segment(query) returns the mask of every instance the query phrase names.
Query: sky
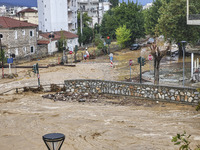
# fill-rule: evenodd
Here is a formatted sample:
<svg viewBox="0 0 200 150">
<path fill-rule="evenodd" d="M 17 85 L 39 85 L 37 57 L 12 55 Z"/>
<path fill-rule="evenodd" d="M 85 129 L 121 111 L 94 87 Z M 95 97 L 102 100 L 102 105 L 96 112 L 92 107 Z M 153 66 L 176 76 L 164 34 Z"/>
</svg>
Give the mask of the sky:
<svg viewBox="0 0 200 150">
<path fill-rule="evenodd" d="M 37 5 L 37 0 L 0 0 L 0 3 L 8 3 L 21 6 L 34 7 L 38 6 Z M 138 2 L 139 4 L 146 5 L 146 3 L 150 3 L 154 0 L 138 0 Z M 136 2 L 136 0 L 134 0 L 132 1 Z M 123 0 L 120 0 L 118 1 L 122 1 Z M 126 0 L 125 0 L 124 1 L 128 1 Z"/>
</svg>

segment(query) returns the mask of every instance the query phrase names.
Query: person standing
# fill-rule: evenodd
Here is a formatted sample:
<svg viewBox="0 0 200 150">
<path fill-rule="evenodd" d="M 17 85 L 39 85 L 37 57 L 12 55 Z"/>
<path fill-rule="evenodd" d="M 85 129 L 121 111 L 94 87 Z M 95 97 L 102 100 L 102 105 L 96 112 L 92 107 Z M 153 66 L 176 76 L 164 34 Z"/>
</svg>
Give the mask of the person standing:
<svg viewBox="0 0 200 150">
<path fill-rule="evenodd" d="M 88 60 L 89 58 L 89 53 L 87 49 L 87 46 L 86 49 L 86 54 Z"/>
</svg>

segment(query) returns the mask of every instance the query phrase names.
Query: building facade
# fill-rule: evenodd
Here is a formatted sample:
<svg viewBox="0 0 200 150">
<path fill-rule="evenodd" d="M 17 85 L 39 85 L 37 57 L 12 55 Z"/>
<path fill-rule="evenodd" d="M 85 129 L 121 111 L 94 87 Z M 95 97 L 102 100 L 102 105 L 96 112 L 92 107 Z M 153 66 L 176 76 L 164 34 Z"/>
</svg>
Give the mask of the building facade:
<svg viewBox="0 0 200 150">
<path fill-rule="evenodd" d="M 0 34 L 4 35 L 3 36 L 3 38 L 1 39 L 3 47 L 4 47 L 5 54 L 9 56 L 9 54 L 15 54 L 16 57 L 26 57 L 24 56 L 35 54 L 37 50 L 37 38 L 36 31 L 37 25 L 21 21 L 6 17 L 0 17 Z"/>
<path fill-rule="evenodd" d="M 104 13 L 110 9 L 111 2 L 110 4 L 109 0 L 78 0 L 78 10 L 83 13 L 86 12 L 88 13 L 88 16 L 92 18 L 92 24 L 89 26 L 94 27 L 95 23 L 100 24 L 101 24 L 103 17 Z"/>
<path fill-rule="evenodd" d="M 74 33 L 77 29 L 77 1 L 75 0 L 58 0 L 60 1 L 52 0 L 38 0 L 38 8 L 39 30 L 43 32 L 54 32 L 63 30 L 67 31 L 72 32 Z"/>
<path fill-rule="evenodd" d="M 38 11 L 34 9 L 30 8 L 25 8 L 27 9 L 24 9 L 18 12 L 17 15 L 16 19 L 20 20 L 21 21 L 26 21 L 30 23 L 37 24 L 38 24 Z"/>
<path fill-rule="evenodd" d="M 78 47 L 78 35 L 72 33 L 67 31 L 56 31 L 58 32 L 44 33 L 39 34 L 38 44 L 41 45 L 47 45 L 48 49 L 48 54 L 52 54 L 58 51 L 58 44 L 59 38 L 60 40 L 62 36 L 65 38 L 67 43 L 66 44 L 66 48 L 73 51 L 73 50 L 77 44 Z"/>
</svg>

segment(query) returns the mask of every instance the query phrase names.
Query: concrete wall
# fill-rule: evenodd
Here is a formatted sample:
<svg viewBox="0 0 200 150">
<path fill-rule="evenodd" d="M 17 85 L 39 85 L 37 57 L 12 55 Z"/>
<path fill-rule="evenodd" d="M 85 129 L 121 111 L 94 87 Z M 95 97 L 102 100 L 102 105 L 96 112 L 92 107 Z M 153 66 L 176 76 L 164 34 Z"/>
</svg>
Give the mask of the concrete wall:
<svg viewBox="0 0 200 150">
<path fill-rule="evenodd" d="M 150 99 L 155 100 L 163 100 L 171 102 L 182 102 L 191 104 L 192 103 L 196 103 L 200 102 L 200 93 L 194 88 L 183 88 L 179 87 L 163 86 L 159 86 L 143 84 L 139 84 L 127 82 L 108 81 L 98 80 L 88 80 L 81 79 L 77 80 L 65 80 L 66 91 L 71 92 L 79 92 L 94 93 L 98 93 L 122 95 L 138 97 Z"/>
</svg>

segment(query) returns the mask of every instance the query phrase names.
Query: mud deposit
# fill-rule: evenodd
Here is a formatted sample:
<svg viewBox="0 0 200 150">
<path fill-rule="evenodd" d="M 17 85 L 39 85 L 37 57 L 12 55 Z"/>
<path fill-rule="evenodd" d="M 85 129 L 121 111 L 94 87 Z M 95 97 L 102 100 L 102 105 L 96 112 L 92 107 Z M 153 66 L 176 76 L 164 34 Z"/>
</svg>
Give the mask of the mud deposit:
<svg viewBox="0 0 200 150">
<path fill-rule="evenodd" d="M 56 132 L 65 134 L 66 139 L 62 147 L 63 150 L 125 150 L 176 150 L 179 148 L 173 145 L 170 138 L 178 133 L 183 133 L 184 129 L 189 134 L 191 134 L 192 147 L 200 143 L 200 113 L 195 111 L 195 107 L 190 106 L 173 104 L 135 99 L 128 97 L 115 97 L 103 96 L 98 98 L 98 102 L 88 101 L 83 102 L 73 101 L 56 101 L 42 97 L 45 93 L 38 94 L 28 93 L 13 95 L 8 95 L 0 96 L 0 150 L 45 150 L 47 149 L 42 140 L 42 135 L 49 133 Z"/>
</svg>

